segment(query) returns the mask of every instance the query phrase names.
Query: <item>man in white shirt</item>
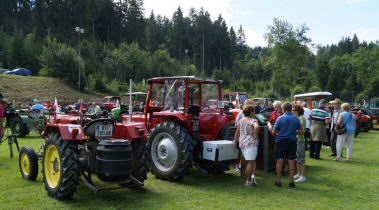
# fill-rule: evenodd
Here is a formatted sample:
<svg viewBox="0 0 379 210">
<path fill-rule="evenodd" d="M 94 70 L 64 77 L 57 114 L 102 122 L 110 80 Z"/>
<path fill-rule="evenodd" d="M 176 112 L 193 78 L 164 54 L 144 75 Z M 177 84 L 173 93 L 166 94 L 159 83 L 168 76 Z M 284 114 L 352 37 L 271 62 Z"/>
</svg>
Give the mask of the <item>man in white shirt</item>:
<svg viewBox="0 0 379 210">
<path fill-rule="evenodd" d="M 332 102 L 334 108 L 332 113 L 330 130 L 331 134 L 330 142 L 331 144 L 331 152 L 330 156 L 336 156 L 336 143 L 338 134 L 335 131 L 335 127 L 337 123 L 338 118 L 341 113 L 341 100 L 337 98 Z"/>
<path fill-rule="evenodd" d="M 306 120 L 306 128 L 304 129 L 305 145 L 306 150 L 308 150 L 308 142 L 310 138 L 311 134 L 310 136 L 310 119 L 309 121 L 308 117 L 310 113 L 310 109 L 308 108 L 308 104 L 305 102 L 303 102 L 302 105 L 304 110 L 304 114 L 303 115 Z"/>
</svg>

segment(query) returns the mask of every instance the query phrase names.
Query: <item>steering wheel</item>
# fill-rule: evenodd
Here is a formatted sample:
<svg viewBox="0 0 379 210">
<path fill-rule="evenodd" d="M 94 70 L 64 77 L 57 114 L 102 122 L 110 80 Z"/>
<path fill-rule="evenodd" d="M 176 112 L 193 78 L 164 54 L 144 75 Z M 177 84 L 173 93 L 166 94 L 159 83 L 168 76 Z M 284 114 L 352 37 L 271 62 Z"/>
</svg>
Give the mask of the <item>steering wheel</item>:
<svg viewBox="0 0 379 210">
<path fill-rule="evenodd" d="M 38 119 L 39 118 L 41 114 L 40 110 L 36 109 L 32 109 L 34 110 L 29 111 L 28 116 L 29 118 L 34 119 Z"/>
</svg>

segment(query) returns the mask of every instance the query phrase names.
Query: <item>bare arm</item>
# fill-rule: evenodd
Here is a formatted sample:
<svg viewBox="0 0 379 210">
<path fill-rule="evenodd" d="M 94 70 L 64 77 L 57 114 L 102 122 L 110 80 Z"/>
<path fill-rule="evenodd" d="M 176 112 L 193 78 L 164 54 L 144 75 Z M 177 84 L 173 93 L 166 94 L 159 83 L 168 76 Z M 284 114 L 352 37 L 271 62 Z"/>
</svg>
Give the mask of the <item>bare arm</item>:
<svg viewBox="0 0 379 210">
<path fill-rule="evenodd" d="M 253 123 L 253 128 L 255 133 L 257 137 L 259 136 L 260 128 L 258 123 L 256 122 Z"/>
<path fill-rule="evenodd" d="M 240 132 L 240 126 L 237 125 L 237 130 L 236 130 L 234 138 L 233 143 L 237 144 L 238 140 L 239 140 Z"/>
<path fill-rule="evenodd" d="M 269 132 L 272 132 L 272 125 L 269 121 L 268 124 L 267 124 Z"/>
<path fill-rule="evenodd" d="M 304 135 L 304 131 L 305 130 L 301 129 L 297 131 L 297 134 L 300 135 Z"/>
<path fill-rule="evenodd" d="M 278 130 L 272 130 L 271 134 L 275 137 L 279 132 Z"/>
</svg>

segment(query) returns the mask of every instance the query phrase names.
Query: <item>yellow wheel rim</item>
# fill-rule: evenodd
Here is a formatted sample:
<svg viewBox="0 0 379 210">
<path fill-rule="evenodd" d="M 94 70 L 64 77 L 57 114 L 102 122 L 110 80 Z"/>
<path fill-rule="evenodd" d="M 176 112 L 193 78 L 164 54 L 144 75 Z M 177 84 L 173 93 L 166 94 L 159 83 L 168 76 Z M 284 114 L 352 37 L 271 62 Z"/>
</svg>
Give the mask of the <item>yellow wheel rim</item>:
<svg viewBox="0 0 379 210">
<path fill-rule="evenodd" d="M 44 158 L 44 171 L 46 180 L 48 185 L 52 188 L 54 188 L 58 186 L 61 176 L 61 163 L 59 153 L 55 145 L 49 144 L 45 151 Z"/>
<path fill-rule="evenodd" d="M 30 161 L 26 153 L 22 153 L 21 156 L 21 160 L 20 158 L 21 164 L 21 168 L 24 175 L 27 176 L 30 174 Z"/>
</svg>

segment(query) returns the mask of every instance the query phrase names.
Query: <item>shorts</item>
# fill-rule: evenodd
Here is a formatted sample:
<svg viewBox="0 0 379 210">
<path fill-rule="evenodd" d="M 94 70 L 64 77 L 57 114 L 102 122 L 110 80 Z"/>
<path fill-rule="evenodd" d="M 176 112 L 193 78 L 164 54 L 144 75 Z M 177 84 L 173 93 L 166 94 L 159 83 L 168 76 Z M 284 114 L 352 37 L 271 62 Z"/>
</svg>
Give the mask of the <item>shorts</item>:
<svg viewBox="0 0 379 210">
<path fill-rule="evenodd" d="M 255 160 L 257 156 L 257 146 L 251 146 L 247 147 L 241 148 L 242 153 L 245 160 L 247 161 L 251 160 Z"/>
<path fill-rule="evenodd" d="M 297 145 L 297 141 L 291 140 L 282 140 L 284 141 L 276 142 L 275 146 L 275 150 L 274 155 L 277 160 L 286 158 L 289 160 L 295 160 L 296 158 Z"/>
<path fill-rule="evenodd" d="M 296 160 L 298 163 L 302 163 L 305 162 L 305 141 L 298 141 L 297 144 L 296 159 Z"/>
</svg>

